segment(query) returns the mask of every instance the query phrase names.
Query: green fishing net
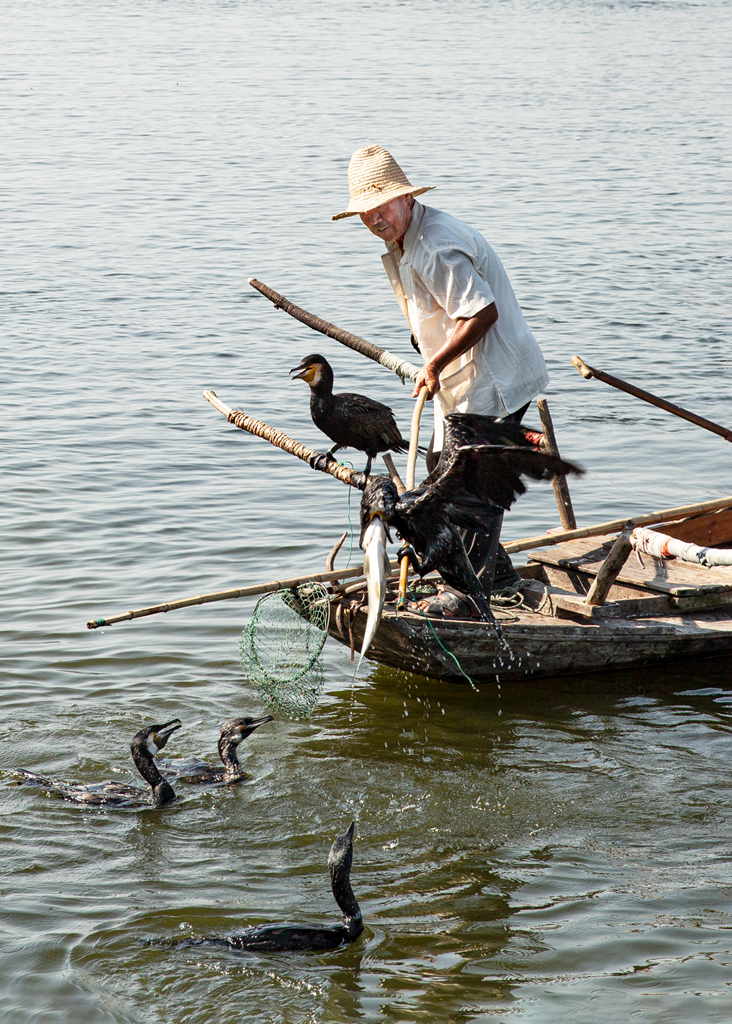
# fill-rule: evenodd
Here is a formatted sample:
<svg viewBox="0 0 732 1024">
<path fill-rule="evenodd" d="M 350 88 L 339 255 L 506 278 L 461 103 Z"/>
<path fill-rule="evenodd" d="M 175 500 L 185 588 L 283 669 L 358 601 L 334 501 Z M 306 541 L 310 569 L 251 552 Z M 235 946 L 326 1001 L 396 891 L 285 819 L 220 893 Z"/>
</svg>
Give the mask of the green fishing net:
<svg viewBox="0 0 732 1024">
<path fill-rule="evenodd" d="M 328 591 L 319 583 L 307 583 L 292 589 L 284 589 L 263 596 L 256 604 L 251 620 L 242 632 L 239 643 L 241 669 L 272 709 L 290 718 L 305 719 L 312 714 L 323 687 L 324 671 L 320 655 L 328 634 L 330 606 Z"/>
</svg>

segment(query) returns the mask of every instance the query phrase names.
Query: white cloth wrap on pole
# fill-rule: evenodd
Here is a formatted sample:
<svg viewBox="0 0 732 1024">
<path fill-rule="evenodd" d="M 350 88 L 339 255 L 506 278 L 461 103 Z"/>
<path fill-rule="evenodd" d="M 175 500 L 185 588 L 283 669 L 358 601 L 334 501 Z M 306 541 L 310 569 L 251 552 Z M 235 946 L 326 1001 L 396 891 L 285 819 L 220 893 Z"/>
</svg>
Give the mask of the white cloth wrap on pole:
<svg viewBox="0 0 732 1024">
<path fill-rule="evenodd" d="M 675 558 L 709 567 L 725 565 L 732 565 L 732 550 L 707 547 L 701 547 L 695 544 L 685 542 L 646 528 L 642 527 L 635 529 L 631 537 L 631 542 L 636 550 L 650 554 L 658 558 Z"/>
</svg>

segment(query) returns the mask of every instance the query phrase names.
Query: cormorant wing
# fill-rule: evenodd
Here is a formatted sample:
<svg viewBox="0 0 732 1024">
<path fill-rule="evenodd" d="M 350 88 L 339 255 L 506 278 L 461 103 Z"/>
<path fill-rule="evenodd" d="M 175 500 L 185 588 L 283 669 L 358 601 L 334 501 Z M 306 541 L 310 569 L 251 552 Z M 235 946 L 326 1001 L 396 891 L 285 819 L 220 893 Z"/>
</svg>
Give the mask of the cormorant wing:
<svg viewBox="0 0 732 1024">
<path fill-rule="evenodd" d="M 405 442 L 401 435 L 392 411 L 390 407 L 367 396 L 354 393 L 339 393 L 334 396 L 334 405 L 330 415 L 335 415 L 341 423 L 356 435 L 362 436 L 366 444 L 377 439 L 391 445 L 402 446 Z"/>
<path fill-rule="evenodd" d="M 451 469 L 455 461 L 457 453 L 461 447 L 484 445 L 493 446 L 524 447 L 534 450 L 534 444 L 526 438 L 525 428 L 520 424 L 509 420 L 498 421 L 494 418 L 479 414 L 463 413 L 454 413 L 446 415 L 443 422 L 443 445 L 437 464 L 420 486 L 425 486 L 435 482 Z"/>
<path fill-rule="evenodd" d="M 443 426 L 444 433 L 443 452 L 455 452 L 458 448 L 468 445 L 487 445 L 533 447 L 532 443 L 527 439 L 524 426 L 511 420 L 498 420 L 484 415 L 471 413 L 452 413 L 445 416 Z"/>
<path fill-rule="evenodd" d="M 420 487 L 422 494 L 416 501 L 423 502 L 430 498 L 449 502 L 458 509 L 464 506 L 466 512 L 477 511 L 475 502 L 496 504 L 508 510 L 517 497 L 526 491 L 521 476 L 537 479 L 549 479 L 556 474 L 578 474 L 583 471 L 565 460 L 525 447 L 481 444 L 460 446 L 445 459 L 443 471 L 439 473 L 439 463 L 431 480 Z"/>
</svg>

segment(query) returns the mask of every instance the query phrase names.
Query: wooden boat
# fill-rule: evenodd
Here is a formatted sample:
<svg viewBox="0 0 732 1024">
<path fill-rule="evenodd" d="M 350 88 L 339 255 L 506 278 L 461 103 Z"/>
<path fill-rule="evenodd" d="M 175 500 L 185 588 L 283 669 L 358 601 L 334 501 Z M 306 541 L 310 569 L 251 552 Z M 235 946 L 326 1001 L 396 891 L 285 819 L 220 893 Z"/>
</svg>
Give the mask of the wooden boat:
<svg viewBox="0 0 732 1024">
<path fill-rule="evenodd" d="M 528 564 L 518 569 L 525 581 L 521 607 L 498 612 L 505 643 L 489 624 L 471 620 L 429 618 L 411 611 L 396 613 L 394 600 L 386 603 L 383 618 L 366 657 L 391 667 L 451 681 L 514 681 L 660 664 L 672 660 L 704 658 L 732 654 L 732 566 L 705 567 L 694 563 L 662 559 L 633 551 L 623 564 L 602 605 L 587 603 L 587 596 L 616 539 L 612 534 L 569 541 L 530 553 Z M 329 629 L 331 637 L 359 651 L 367 616 L 365 588 L 352 585 L 335 594 Z M 732 546 L 732 510 L 728 509 L 663 525 L 658 530 L 680 540 L 712 547 Z"/>
</svg>

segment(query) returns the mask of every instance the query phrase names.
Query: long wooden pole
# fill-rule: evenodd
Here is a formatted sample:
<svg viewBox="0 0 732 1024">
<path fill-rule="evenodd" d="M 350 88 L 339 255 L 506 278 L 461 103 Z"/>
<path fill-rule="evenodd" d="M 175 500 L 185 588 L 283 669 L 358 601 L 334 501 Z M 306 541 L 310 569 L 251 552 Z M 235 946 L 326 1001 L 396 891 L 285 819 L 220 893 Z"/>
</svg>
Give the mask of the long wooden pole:
<svg viewBox="0 0 732 1024">
<path fill-rule="evenodd" d="M 509 553 L 514 553 L 529 549 L 554 545 L 567 541 L 606 534 L 618 533 L 623 530 L 628 520 L 627 516 L 621 519 L 610 521 L 593 526 L 552 534 L 547 534 L 506 543 L 503 548 Z M 648 526 L 722 509 L 732 507 L 732 496 L 726 497 L 686 506 L 675 507 L 641 516 L 633 515 L 632 518 L 636 526 Z"/>
<path fill-rule="evenodd" d="M 192 606 L 243 597 L 259 595 L 281 589 L 290 588 L 309 582 L 325 583 L 363 575 L 363 565 L 344 570 L 313 574 L 235 589 L 205 594 L 137 609 L 106 618 L 98 618 L 87 622 L 87 628 L 94 629 L 120 622 Z M 563 541 L 608 533 L 620 532 L 627 525 L 627 519 L 622 519 L 599 524 L 595 526 L 553 535 L 546 535 L 521 541 L 511 542 L 505 545 L 506 550 L 513 552 L 559 543 Z M 732 506 L 732 496 L 697 504 L 673 508 L 643 516 L 634 516 L 635 525 L 640 526 L 668 521 Z M 400 568 L 396 561 L 391 561 L 392 572 Z"/>
<path fill-rule="evenodd" d="M 585 379 L 594 378 L 681 418 L 693 423 L 724 438 L 727 442 L 732 442 L 732 430 L 724 427 L 666 400 L 626 382 L 610 374 L 587 365 L 579 356 L 574 356 L 571 361 Z"/>
<path fill-rule="evenodd" d="M 87 628 L 91 630 L 121 622 L 193 606 L 227 600 L 261 595 L 283 589 L 290 589 L 306 583 L 326 583 L 363 575 L 363 564 L 355 567 L 318 574 L 309 574 L 293 578 L 273 581 L 241 588 L 209 593 L 150 606 L 104 618 L 93 619 L 87 622 Z M 398 563 L 392 560 L 391 565 L 393 570 L 398 569 Z"/>
<path fill-rule="evenodd" d="M 213 391 L 207 389 L 202 395 L 209 403 L 226 417 L 227 421 L 239 428 L 262 438 L 306 462 L 320 453 L 294 440 L 284 433 L 262 422 L 239 411 L 232 409 L 219 399 Z M 331 462 L 322 471 L 351 486 L 356 486 L 353 480 L 354 470 L 335 462 Z"/>
<path fill-rule="evenodd" d="M 566 530 L 576 529 L 577 525 L 565 474 L 554 474 L 551 481 L 562 527 Z M 541 450 L 556 457 L 560 457 L 547 400 L 539 397 L 537 404 L 542 425 L 544 442 L 541 446 Z"/>
<path fill-rule="evenodd" d="M 388 368 L 402 379 L 415 380 L 419 371 L 417 367 L 407 361 L 400 359 L 391 353 L 360 337 L 336 326 L 308 312 L 290 301 L 273 289 L 254 278 L 249 278 L 248 283 L 272 302 L 276 309 L 282 309 L 291 316 L 315 330 L 362 354 Z"/>
<path fill-rule="evenodd" d="M 414 406 L 411 424 L 410 437 L 406 475 L 406 490 L 413 490 L 415 483 L 415 470 L 418 451 L 420 421 L 425 402 L 428 396 L 428 389 L 424 386 L 419 393 Z M 404 610 L 406 603 L 406 592 L 409 568 L 409 556 L 402 556 L 399 586 L 396 608 L 400 611 Z"/>
</svg>

